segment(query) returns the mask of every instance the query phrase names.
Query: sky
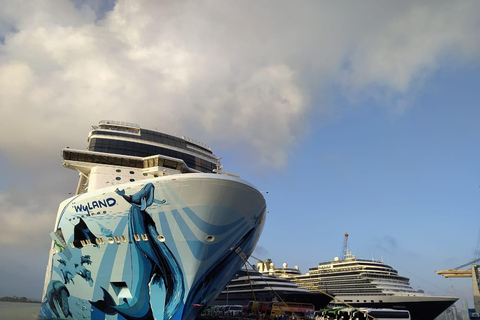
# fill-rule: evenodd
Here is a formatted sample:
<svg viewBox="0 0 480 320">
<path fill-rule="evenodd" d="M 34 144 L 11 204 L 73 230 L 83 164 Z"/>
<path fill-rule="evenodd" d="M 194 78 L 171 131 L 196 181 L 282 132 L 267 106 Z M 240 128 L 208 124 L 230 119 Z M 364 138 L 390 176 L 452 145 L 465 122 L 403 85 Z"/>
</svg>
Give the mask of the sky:
<svg viewBox="0 0 480 320">
<path fill-rule="evenodd" d="M 411 279 L 411 285 L 428 293 L 457 296 L 473 305 L 471 279 L 444 279 L 434 271 L 453 268 L 473 260 L 480 239 L 479 206 L 480 187 L 480 22 L 478 1 L 262 1 L 198 1 L 0 0 L 0 296 L 14 295 L 40 299 L 57 205 L 76 189 L 77 173 L 62 168 L 61 148 L 86 149 L 88 131 L 101 120 L 125 121 L 172 134 L 190 136 L 209 145 L 222 160 L 225 171 L 236 173 L 265 193 L 268 209 L 266 225 L 253 256 L 263 260 L 270 257 L 279 268 L 285 262 L 303 271 L 341 255 L 345 231 L 349 234 L 348 246 L 358 258 L 383 260 Z"/>
</svg>

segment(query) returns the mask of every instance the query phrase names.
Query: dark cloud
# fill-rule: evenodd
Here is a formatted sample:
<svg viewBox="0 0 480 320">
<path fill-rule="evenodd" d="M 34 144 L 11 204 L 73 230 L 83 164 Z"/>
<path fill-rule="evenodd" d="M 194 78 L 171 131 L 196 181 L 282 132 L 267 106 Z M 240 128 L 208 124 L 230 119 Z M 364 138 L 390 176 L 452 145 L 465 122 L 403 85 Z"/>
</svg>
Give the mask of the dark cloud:
<svg viewBox="0 0 480 320">
<path fill-rule="evenodd" d="M 94 11 L 97 20 L 101 20 L 105 18 L 105 17 L 109 12 L 113 10 L 116 2 L 116 0 L 100 0 L 102 1 L 96 0 L 72 0 L 73 4 L 74 3 L 76 8 L 80 10 L 84 7 L 87 7 Z"/>
<path fill-rule="evenodd" d="M 391 254 L 395 253 L 398 249 L 399 248 L 397 239 L 391 236 L 387 235 L 384 236 L 375 240 L 376 246 L 379 249 L 385 253 L 390 254 Z"/>
</svg>

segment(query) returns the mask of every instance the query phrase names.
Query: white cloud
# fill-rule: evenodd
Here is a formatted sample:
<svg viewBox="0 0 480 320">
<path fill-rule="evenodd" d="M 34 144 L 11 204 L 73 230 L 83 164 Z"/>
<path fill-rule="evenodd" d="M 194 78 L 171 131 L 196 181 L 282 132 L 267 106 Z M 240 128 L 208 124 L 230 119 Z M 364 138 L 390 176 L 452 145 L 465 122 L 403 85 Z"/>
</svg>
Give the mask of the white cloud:
<svg viewBox="0 0 480 320">
<path fill-rule="evenodd" d="M 407 95 L 414 85 L 418 85 L 431 74 L 453 59 L 457 61 L 468 61 L 473 58 L 478 64 L 478 57 L 474 58 L 474 53 L 478 55 L 480 47 L 478 41 L 474 41 L 475 35 L 480 29 L 480 21 L 474 12 L 478 7 L 478 3 L 466 2 L 460 4 L 444 3 L 440 2 L 435 5 L 422 2 L 409 6 L 402 14 L 393 16 L 376 30 L 360 41 L 355 49 L 348 57 L 348 67 L 344 69 L 343 80 L 356 90 L 363 90 L 367 87 L 377 86 L 386 88 L 392 93 L 398 93 Z"/>
<path fill-rule="evenodd" d="M 0 13 L 0 33 L 6 36 L 0 50 L 0 101 L 3 117 L 0 124 L 0 149 L 12 156 L 24 154 L 27 147 L 38 152 L 38 157 L 58 152 L 59 148 L 68 145 L 84 148 L 87 128 L 102 119 L 114 119 L 135 122 L 147 127 L 192 136 L 213 145 L 227 143 L 251 153 L 261 163 L 281 167 L 287 163 L 289 150 L 313 121 L 308 115 L 317 114 L 325 105 L 311 105 L 312 97 L 321 93 L 332 83 L 341 83 L 346 93 L 369 98 L 380 98 L 397 109 L 404 110 L 416 86 L 444 64 L 478 60 L 478 2 L 419 4 L 415 2 L 389 3 L 374 2 L 333 4 L 328 2 L 308 2 L 300 4 L 283 1 L 261 3 L 247 2 L 190 2 L 118 1 L 112 11 L 102 15 L 97 7 L 62 1 L 7 2 L 12 9 Z M 15 130 L 20 127 L 30 130 Z"/>
</svg>

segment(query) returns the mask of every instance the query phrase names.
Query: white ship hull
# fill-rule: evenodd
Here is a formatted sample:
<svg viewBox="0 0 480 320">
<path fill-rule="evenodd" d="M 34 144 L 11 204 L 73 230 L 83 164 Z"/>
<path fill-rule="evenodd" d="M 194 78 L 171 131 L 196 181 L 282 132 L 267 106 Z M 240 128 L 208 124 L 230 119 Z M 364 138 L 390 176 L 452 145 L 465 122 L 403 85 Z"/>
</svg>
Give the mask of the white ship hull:
<svg viewBox="0 0 480 320">
<path fill-rule="evenodd" d="M 41 316 L 49 318 L 74 319 L 195 319 L 204 307 L 216 298 L 255 247 L 264 224 L 266 204 L 263 196 L 251 185 L 239 179 L 229 176 L 204 173 L 174 175 L 103 188 L 67 199 L 60 205 L 52 237 L 53 243 L 47 270 Z"/>
<path fill-rule="evenodd" d="M 411 315 L 411 320 L 432 320 L 434 319 L 454 303 L 459 298 L 444 296 L 433 296 L 419 293 L 417 294 L 385 295 L 368 295 L 335 296 L 336 300 L 333 304 L 344 307 L 346 305 L 340 302 L 342 301 L 358 308 L 362 307 L 375 308 L 388 308 L 402 310 L 409 310 Z"/>
<path fill-rule="evenodd" d="M 293 279 L 301 286 L 313 291 L 323 290 L 333 294 L 336 299 L 335 304 L 343 306 L 343 302 L 354 307 L 377 308 L 390 308 L 409 311 L 412 320 L 432 320 L 453 304 L 459 298 L 453 297 L 432 296 L 414 290 L 410 285 L 409 278 L 399 275 L 398 271 L 381 261 L 358 259 L 347 249 L 348 233 L 345 232 L 344 252 L 343 259 L 336 258 L 332 261 L 319 263 L 318 267 L 310 268 L 307 274 L 297 276 Z"/>
</svg>

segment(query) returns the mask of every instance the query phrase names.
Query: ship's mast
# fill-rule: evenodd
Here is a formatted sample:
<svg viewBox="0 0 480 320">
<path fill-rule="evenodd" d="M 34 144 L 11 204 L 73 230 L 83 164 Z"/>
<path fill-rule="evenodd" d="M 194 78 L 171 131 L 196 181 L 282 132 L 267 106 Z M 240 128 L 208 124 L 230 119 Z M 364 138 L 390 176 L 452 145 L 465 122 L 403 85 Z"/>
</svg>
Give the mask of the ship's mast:
<svg viewBox="0 0 480 320">
<path fill-rule="evenodd" d="M 342 256 L 344 260 L 348 258 L 349 254 L 348 249 L 348 236 L 349 236 L 347 232 L 343 235 L 345 236 L 344 241 L 343 247 L 342 250 Z"/>
</svg>

